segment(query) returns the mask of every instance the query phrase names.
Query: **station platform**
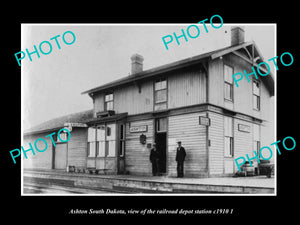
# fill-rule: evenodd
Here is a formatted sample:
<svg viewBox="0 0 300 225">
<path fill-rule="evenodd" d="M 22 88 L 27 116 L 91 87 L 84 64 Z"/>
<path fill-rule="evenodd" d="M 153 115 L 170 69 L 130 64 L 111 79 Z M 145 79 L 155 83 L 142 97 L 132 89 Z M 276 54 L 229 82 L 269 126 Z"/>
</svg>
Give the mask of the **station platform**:
<svg viewBox="0 0 300 225">
<path fill-rule="evenodd" d="M 56 185 L 72 188 L 85 188 L 89 190 L 88 194 L 94 193 L 96 194 L 103 190 L 109 191 L 112 195 L 129 194 L 183 194 L 252 194 L 275 195 L 275 181 L 274 177 L 268 178 L 265 176 L 241 177 L 229 177 L 207 178 L 182 178 L 158 176 L 144 176 L 122 175 L 102 175 L 78 173 L 69 173 L 64 171 L 48 170 L 23 170 L 23 184 L 27 184 Z"/>
</svg>

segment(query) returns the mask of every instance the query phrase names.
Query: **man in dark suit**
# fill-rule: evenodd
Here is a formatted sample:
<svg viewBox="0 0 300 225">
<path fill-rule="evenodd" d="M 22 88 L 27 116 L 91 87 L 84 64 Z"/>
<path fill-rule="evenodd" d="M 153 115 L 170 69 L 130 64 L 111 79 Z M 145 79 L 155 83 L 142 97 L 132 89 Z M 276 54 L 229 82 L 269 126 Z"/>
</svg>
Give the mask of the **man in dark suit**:
<svg viewBox="0 0 300 225">
<path fill-rule="evenodd" d="M 154 143 L 150 153 L 150 160 L 152 164 L 152 172 L 153 176 L 157 176 L 159 171 L 158 171 L 159 155 L 159 154 L 156 148 L 156 143 Z"/>
<path fill-rule="evenodd" d="M 181 141 L 177 141 L 178 145 L 176 153 L 177 169 L 177 177 L 183 177 L 184 175 L 184 162 L 186 155 L 186 153 L 184 147 L 181 146 Z"/>
</svg>

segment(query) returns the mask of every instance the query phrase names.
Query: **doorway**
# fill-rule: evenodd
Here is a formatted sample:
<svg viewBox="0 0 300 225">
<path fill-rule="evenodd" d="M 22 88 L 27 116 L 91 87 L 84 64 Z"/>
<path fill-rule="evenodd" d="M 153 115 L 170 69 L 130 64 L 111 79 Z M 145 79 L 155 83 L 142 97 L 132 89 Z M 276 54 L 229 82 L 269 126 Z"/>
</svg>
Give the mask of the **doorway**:
<svg viewBox="0 0 300 225">
<path fill-rule="evenodd" d="M 54 168 L 57 169 L 66 169 L 67 165 L 67 144 L 61 143 L 57 143 L 55 149 L 55 153 Z"/>
<path fill-rule="evenodd" d="M 167 118 L 160 118 L 156 119 L 155 139 L 156 147 L 159 153 L 159 174 L 162 175 L 166 174 L 166 169 L 167 165 L 166 160 L 167 162 L 167 156 L 166 152 L 167 146 Z"/>
</svg>

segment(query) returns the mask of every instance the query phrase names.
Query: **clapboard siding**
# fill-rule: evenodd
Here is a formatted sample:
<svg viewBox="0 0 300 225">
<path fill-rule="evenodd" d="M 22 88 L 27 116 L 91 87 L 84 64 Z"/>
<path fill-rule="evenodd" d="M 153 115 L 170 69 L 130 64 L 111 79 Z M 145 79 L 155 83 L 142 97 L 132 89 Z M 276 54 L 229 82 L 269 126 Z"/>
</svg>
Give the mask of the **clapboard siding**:
<svg viewBox="0 0 300 225">
<path fill-rule="evenodd" d="M 149 126 L 147 132 L 143 132 L 143 133 L 147 138 L 146 142 L 148 143 L 152 143 L 154 142 L 153 137 L 153 120 L 143 120 L 145 121 L 140 121 L 128 123 L 126 125 L 126 138 L 125 149 L 126 153 L 125 166 L 127 172 L 128 170 L 130 174 L 143 175 L 150 175 L 152 170 L 152 166 L 149 160 L 149 154 L 150 154 L 149 150 L 146 146 L 146 144 L 142 145 L 139 138 L 142 133 L 130 133 L 130 126 L 140 126 L 145 125 Z"/>
<path fill-rule="evenodd" d="M 252 81 L 256 80 L 255 76 L 249 76 L 250 82 L 247 81 L 246 76 L 240 81 L 238 82 L 239 88 L 233 82 L 233 104 L 225 104 L 224 97 L 224 64 L 233 67 L 233 73 L 243 72 L 245 69 L 248 74 L 253 72 L 250 64 L 243 59 L 233 54 L 229 54 L 224 56 L 223 55 L 223 59 L 218 58 L 213 60 L 209 62 L 209 102 L 216 105 L 225 107 L 235 111 L 239 112 L 265 120 L 269 120 L 270 118 L 269 114 L 272 103 L 269 92 L 266 87 L 262 81 L 263 77 L 258 76 L 258 80 L 260 81 L 260 85 L 261 109 L 258 111 L 253 109 L 252 94 L 253 94 L 252 87 Z M 273 117 L 271 114 L 271 118 Z"/>
<path fill-rule="evenodd" d="M 132 85 L 124 87 L 121 87 L 114 91 L 114 109 L 116 113 L 121 113 L 128 112 L 129 115 L 131 115 L 143 113 L 153 111 L 153 81 L 149 81 L 141 83 Z M 140 92 L 139 90 L 140 87 Z"/>
<path fill-rule="evenodd" d="M 209 117 L 211 121 L 211 124 L 209 128 L 209 138 L 210 142 L 209 153 L 209 168 L 210 174 L 221 174 L 223 173 L 224 163 L 224 116 L 220 114 L 209 112 Z"/>
<path fill-rule="evenodd" d="M 190 69 L 174 71 L 173 73 L 166 76 L 168 87 L 168 108 L 170 109 L 204 103 L 206 100 L 206 78 L 205 73 L 200 70 L 200 68 L 190 68 Z M 114 109 L 117 114 L 127 112 L 129 116 L 153 111 L 154 107 L 154 80 L 131 84 L 126 86 L 120 87 L 114 91 Z M 104 93 L 100 93 L 94 96 L 94 113 L 104 110 Z"/>
<path fill-rule="evenodd" d="M 223 63 L 221 59 L 218 58 L 211 61 L 209 61 L 208 68 L 209 66 L 208 72 L 209 70 L 209 82 L 208 86 L 209 86 L 208 90 L 209 94 L 208 93 L 209 98 L 208 102 L 219 106 L 224 106 L 224 86 L 223 67 Z"/>
<path fill-rule="evenodd" d="M 22 147 L 23 145 L 24 150 L 28 150 L 30 148 L 29 143 L 31 143 L 35 153 L 35 155 L 33 155 L 32 151 L 30 151 L 26 152 L 27 158 L 27 160 L 25 157 L 22 150 L 20 149 L 21 150 L 21 154 L 23 158 L 23 168 L 47 169 L 52 169 L 52 160 L 53 148 L 51 139 L 48 137 L 47 139 L 45 136 L 50 134 L 43 133 L 45 134 L 37 134 L 24 137 L 23 140 Z M 35 142 L 38 138 L 43 138 L 47 143 L 47 148 L 48 149 L 43 152 L 38 152 L 35 148 L 34 144 Z M 43 141 L 38 141 L 37 144 L 38 149 L 42 150 L 46 147 Z"/>
<path fill-rule="evenodd" d="M 246 154 L 250 155 L 248 156 L 250 157 L 254 156 L 253 154 L 254 150 L 253 145 L 253 130 L 252 123 L 243 120 L 235 119 L 234 120 L 234 157 L 235 159 L 239 157 L 245 157 L 246 159 Z M 242 124 L 250 126 L 250 131 L 249 133 L 240 131 L 238 129 L 238 124 Z M 235 172 L 239 171 L 238 170 L 236 164 L 234 163 Z"/>
<path fill-rule="evenodd" d="M 180 71 L 174 72 L 173 76 L 168 77 L 168 109 L 174 108 L 192 105 L 203 103 L 206 101 L 206 84 L 205 73 L 200 71 L 200 69 L 196 69 L 192 70 Z"/>
<path fill-rule="evenodd" d="M 263 122 L 261 125 L 261 136 L 260 134 L 261 142 L 261 146 L 268 146 L 272 143 L 276 141 L 275 128 L 275 118 L 274 111 L 275 113 L 274 104 L 274 97 L 272 98 L 261 98 L 261 113 Z M 261 90 L 262 96 L 266 96 L 267 92 L 267 91 L 264 85 Z M 271 158 L 274 159 L 274 158 L 275 157 Z"/>
<path fill-rule="evenodd" d="M 206 176 L 207 167 L 206 142 L 206 131 L 205 126 L 199 125 L 199 116 L 205 116 L 205 113 L 194 113 L 190 114 L 186 114 L 174 116 L 169 117 L 169 121 L 168 140 L 173 139 L 182 141 L 182 145 L 186 150 L 187 154 L 185 162 L 184 169 L 185 173 L 191 176 Z M 176 175 L 177 171 L 175 170 L 177 165 L 175 160 L 176 154 L 176 145 L 170 146 L 169 143 L 168 154 L 168 163 L 167 161 L 168 169 L 168 174 L 172 176 Z"/>
<path fill-rule="evenodd" d="M 27 155 L 28 159 L 26 159 L 22 153 L 24 159 L 23 164 L 24 162 L 24 168 L 48 169 L 52 169 L 53 153 L 53 145 L 51 140 L 49 137 L 45 137 L 49 133 L 45 133 L 41 134 L 38 134 L 24 137 L 24 141 L 23 145 L 25 150 L 29 148 L 29 142 L 31 143 L 35 151 L 35 155 L 32 155 L 32 152 L 28 152 Z M 70 139 L 67 143 L 67 164 L 78 167 L 85 167 L 86 165 L 87 132 L 87 128 L 73 128 Z M 34 143 L 38 138 L 42 138 L 47 141 L 48 147 L 46 151 L 42 152 L 37 152 L 34 146 Z M 37 142 L 37 147 L 42 150 L 45 146 L 43 141 Z"/>
<path fill-rule="evenodd" d="M 71 133 L 71 138 L 68 143 L 68 165 L 74 166 L 77 167 L 86 167 L 87 146 L 87 128 L 73 128 L 72 132 Z"/>
</svg>

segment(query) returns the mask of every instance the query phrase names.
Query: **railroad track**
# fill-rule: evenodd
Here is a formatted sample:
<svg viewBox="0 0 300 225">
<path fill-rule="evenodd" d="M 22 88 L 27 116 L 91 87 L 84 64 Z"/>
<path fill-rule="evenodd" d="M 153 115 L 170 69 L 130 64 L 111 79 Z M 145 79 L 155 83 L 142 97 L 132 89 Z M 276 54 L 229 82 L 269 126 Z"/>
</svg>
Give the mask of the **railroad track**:
<svg viewBox="0 0 300 225">
<path fill-rule="evenodd" d="M 72 187 L 57 185 L 48 185 L 42 184 L 24 183 L 23 186 L 23 193 L 26 194 L 112 194 L 123 193 L 121 194 L 128 193 L 133 193 L 129 191 L 120 190 L 108 189 L 102 188 L 92 189 L 84 187 Z"/>
</svg>

